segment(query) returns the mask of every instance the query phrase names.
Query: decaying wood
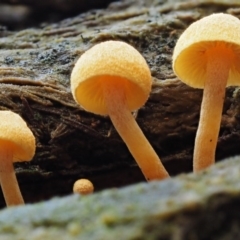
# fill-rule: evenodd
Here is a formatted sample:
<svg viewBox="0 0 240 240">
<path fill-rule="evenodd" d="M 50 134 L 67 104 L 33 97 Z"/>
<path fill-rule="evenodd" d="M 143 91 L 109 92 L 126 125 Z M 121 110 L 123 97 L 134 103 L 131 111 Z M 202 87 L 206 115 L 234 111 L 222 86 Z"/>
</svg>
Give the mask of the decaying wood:
<svg viewBox="0 0 240 240">
<path fill-rule="evenodd" d="M 69 86 L 69 76 L 76 60 L 82 53 L 95 44 L 108 39 L 121 40 L 129 43 L 139 50 L 146 59 L 151 69 L 153 80 L 153 88 L 148 102 L 136 114 L 136 120 L 159 155 L 171 175 L 191 171 L 193 147 L 198 121 L 202 90 L 191 88 L 182 83 L 174 76 L 171 66 L 171 56 L 176 40 L 185 28 L 194 21 L 213 12 L 226 12 L 239 16 L 240 1 L 193 1 L 189 0 L 183 1 L 136 1 L 126 0 L 110 4 L 108 9 L 87 12 L 78 16 L 38 29 L 28 29 L 17 32 L 2 31 L 0 42 L 0 109 L 9 109 L 20 114 L 27 122 L 36 137 L 37 143 L 37 150 L 34 159 L 29 163 L 16 164 L 17 174 L 23 194 L 27 202 L 35 201 L 58 195 L 71 193 L 73 181 L 81 177 L 86 177 L 92 180 L 97 190 L 105 188 L 120 186 L 144 180 L 142 175 L 121 139 L 115 131 L 107 117 L 97 116 L 86 112 L 73 101 Z M 240 99 L 240 88 L 229 87 L 227 90 L 217 151 L 217 160 L 240 153 L 239 143 L 240 137 L 239 103 Z"/>
</svg>

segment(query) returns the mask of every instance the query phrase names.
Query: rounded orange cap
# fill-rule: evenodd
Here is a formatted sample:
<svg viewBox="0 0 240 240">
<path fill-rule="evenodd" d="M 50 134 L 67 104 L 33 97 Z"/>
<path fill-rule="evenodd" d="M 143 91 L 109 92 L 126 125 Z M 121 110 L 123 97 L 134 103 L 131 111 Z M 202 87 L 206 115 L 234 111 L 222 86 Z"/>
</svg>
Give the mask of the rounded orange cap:
<svg viewBox="0 0 240 240">
<path fill-rule="evenodd" d="M 126 100 L 129 110 L 132 111 L 141 107 L 147 101 L 151 88 L 152 80 L 149 68 L 145 60 L 137 50 L 128 44 L 120 41 L 107 41 L 96 45 L 84 53 L 78 60 L 71 74 L 71 89 L 75 100 L 85 109 L 96 114 L 107 115 L 108 113 L 105 104 L 102 88 L 102 84 L 114 84 L 117 82 L 121 82 L 121 87 L 123 87 L 125 92 Z"/>
<path fill-rule="evenodd" d="M 25 121 L 17 114 L 11 111 L 0 111 L 0 146 L 5 149 L 12 152 L 13 154 L 13 161 L 15 162 L 28 161 L 32 159 L 35 153 L 35 138 L 33 134 L 29 128 L 28 127 Z"/>
<path fill-rule="evenodd" d="M 239 85 L 240 83 L 240 20 L 232 15 L 221 13 L 216 13 L 201 19 L 191 24 L 182 34 L 176 44 L 173 55 L 173 69 L 175 73 L 182 81 L 191 86 L 197 88 L 204 88 L 204 82 L 206 78 L 206 68 L 207 64 L 208 50 L 214 48 L 215 46 L 217 54 L 221 55 L 222 52 L 228 56 L 226 60 L 231 62 L 230 67 L 227 85 Z"/>
<path fill-rule="evenodd" d="M 92 182 L 87 179 L 80 179 L 78 180 L 74 183 L 73 190 L 74 193 L 78 193 L 84 195 L 92 193 L 94 191 L 94 187 L 92 183 Z"/>
</svg>

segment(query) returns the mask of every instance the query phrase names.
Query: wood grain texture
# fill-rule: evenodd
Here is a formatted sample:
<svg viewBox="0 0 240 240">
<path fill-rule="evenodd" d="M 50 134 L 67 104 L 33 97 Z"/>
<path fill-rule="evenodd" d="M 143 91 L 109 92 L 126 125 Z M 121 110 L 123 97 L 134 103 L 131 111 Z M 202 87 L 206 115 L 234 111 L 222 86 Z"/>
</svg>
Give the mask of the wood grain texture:
<svg viewBox="0 0 240 240">
<path fill-rule="evenodd" d="M 29 163 L 16 163 L 17 176 L 26 202 L 34 202 L 55 196 L 69 194 L 76 179 L 84 177 L 89 178 L 95 186 L 96 191 L 107 188 L 126 185 L 144 180 L 144 179 L 126 147 L 113 128 L 110 119 L 85 112 L 73 100 L 69 86 L 69 77 L 75 62 L 82 53 L 98 42 L 111 39 L 124 41 L 135 47 L 146 59 L 150 67 L 153 79 L 153 85 L 151 95 L 145 106 L 135 113 L 137 121 L 171 175 L 192 171 L 192 157 L 194 140 L 198 122 L 202 91 L 191 88 L 182 83 L 174 76 L 171 65 L 173 48 L 178 37 L 190 23 L 213 12 L 225 12 L 240 16 L 238 1 L 193 1 L 189 0 L 181 1 L 166 0 L 158 1 L 125 0 L 110 4 L 108 8 L 86 12 L 71 18 L 39 28 L 31 28 L 15 32 L 4 29 L 0 32 L 0 109 L 8 109 L 20 114 L 26 121 L 36 137 L 37 143 L 37 150 L 34 159 Z M 239 111 L 240 91 L 238 87 L 232 87 L 227 89 L 217 150 L 217 160 L 240 153 L 239 143 L 240 137 L 240 118 Z"/>
</svg>

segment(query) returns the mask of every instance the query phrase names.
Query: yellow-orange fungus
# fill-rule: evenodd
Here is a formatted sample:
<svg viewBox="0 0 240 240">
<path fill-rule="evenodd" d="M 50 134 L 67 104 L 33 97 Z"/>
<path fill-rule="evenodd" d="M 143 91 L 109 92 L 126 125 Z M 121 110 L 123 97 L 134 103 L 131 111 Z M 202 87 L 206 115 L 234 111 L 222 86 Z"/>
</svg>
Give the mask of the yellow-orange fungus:
<svg viewBox="0 0 240 240">
<path fill-rule="evenodd" d="M 85 109 L 96 114 L 109 115 L 114 126 L 122 138 L 141 169 L 144 175 L 147 180 L 162 179 L 169 176 L 157 155 L 145 137 L 132 115 L 131 111 L 138 109 L 147 101 L 151 88 L 152 80 L 149 68 L 145 60 L 139 52 L 131 46 L 123 42 L 117 41 L 107 41 L 96 45 L 84 53 L 77 62 L 71 74 L 71 87 L 74 99 Z"/>
<path fill-rule="evenodd" d="M 173 70 L 180 80 L 193 87 L 204 88 L 198 129 L 196 134 L 194 151 L 193 164 L 194 171 L 198 171 L 206 168 L 215 162 L 215 153 L 219 132 L 226 86 L 240 85 L 240 23 L 239 19 L 228 14 L 218 13 L 203 18 L 190 25 L 183 33 L 180 37 L 175 47 L 173 57 Z"/>
<path fill-rule="evenodd" d="M 15 205 L 23 204 L 24 202 L 18 184 L 15 174 L 13 166 L 13 162 L 28 161 L 32 159 L 35 153 L 35 139 L 31 131 L 27 126 L 24 120 L 17 114 L 10 111 L 0 111 L 0 181 L 5 200 L 8 206 Z"/>
<path fill-rule="evenodd" d="M 74 193 L 78 193 L 82 195 L 86 195 L 92 193 L 93 193 L 94 189 L 94 187 L 91 181 L 87 179 L 80 179 L 76 181 L 75 182 L 73 186 L 73 191 Z"/>
</svg>

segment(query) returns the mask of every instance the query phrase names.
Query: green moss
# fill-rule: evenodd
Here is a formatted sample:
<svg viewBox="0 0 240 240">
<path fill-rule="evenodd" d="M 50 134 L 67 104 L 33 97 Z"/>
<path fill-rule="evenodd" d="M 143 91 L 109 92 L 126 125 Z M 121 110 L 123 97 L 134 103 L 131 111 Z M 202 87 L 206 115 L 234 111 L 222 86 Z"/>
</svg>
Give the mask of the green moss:
<svg viewBox="0 0 240 240">
<path fill-rule="evenodd" d="M 56 239 L 61 240 L 84 239 L 88 240 L 111 239 L 137 240 L 146 239 L 150 240 L 161 239 L 180 239 L 184 240 L 223 239 L 228 236 L 230 240 L 235 233 L 234 226 L 240 223 L 238 212 L 240 208 L 240 169 L 235 167 L 240 165 L 240 157 L 228 159 L 197 175 L 193 174 L 185 175 L 159 182 L 143 183 L 119 189 L 108 190 L 87 196 L 72 195 L 64 198 L 55 198 L 49 201 L 36 204 L 6 209 L 0 212 L 0 232 L 1 240 L 20 240 L 24 236 L 24 240 L 44 239 L 49 240 Z"/>
</svg>

